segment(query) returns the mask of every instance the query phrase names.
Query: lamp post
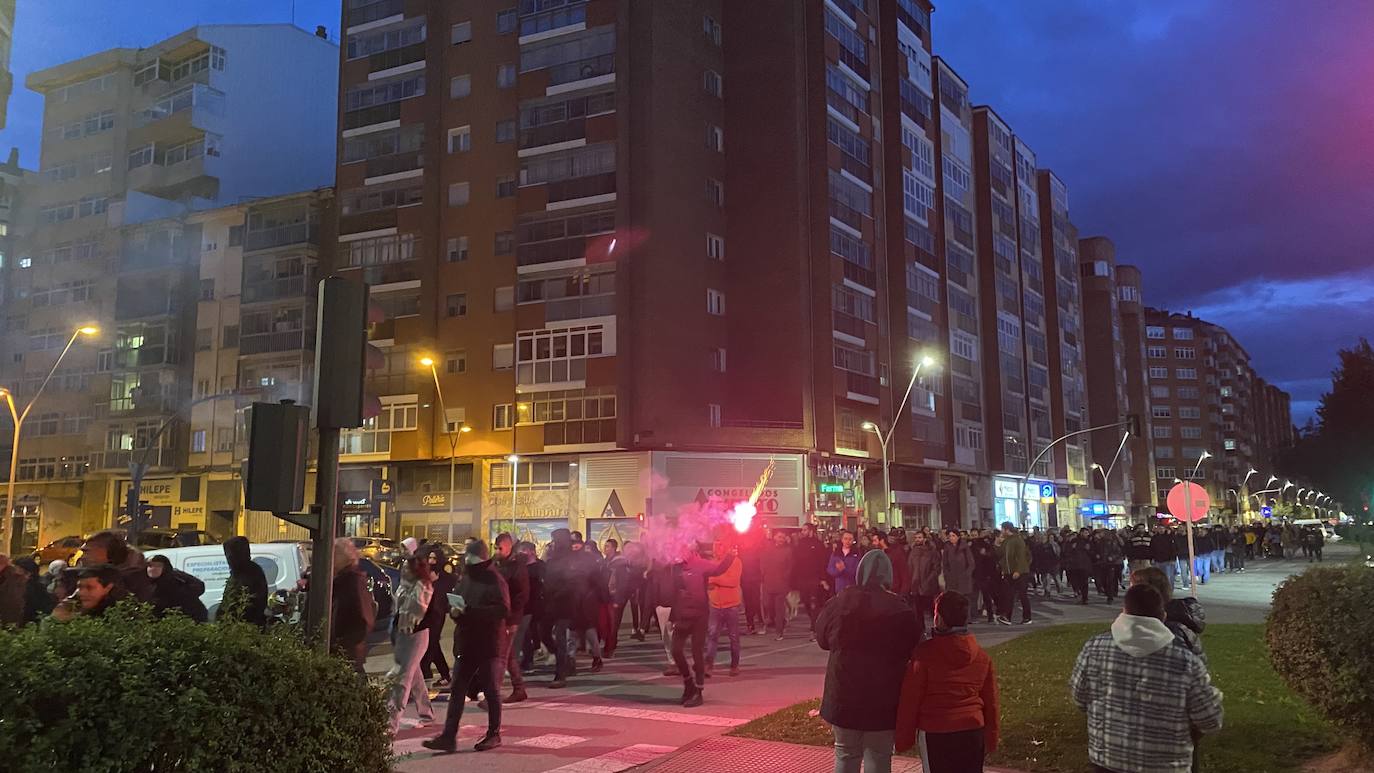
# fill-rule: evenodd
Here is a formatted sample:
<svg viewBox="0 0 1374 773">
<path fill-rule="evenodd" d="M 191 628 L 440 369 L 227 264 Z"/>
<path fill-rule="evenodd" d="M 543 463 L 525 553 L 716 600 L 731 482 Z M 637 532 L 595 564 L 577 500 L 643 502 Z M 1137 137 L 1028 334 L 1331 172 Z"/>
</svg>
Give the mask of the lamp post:
<svg viewBox="0 0 1374 773">
<path fill-rule="evenodd" d="M 1113 457 L 1105 471 L 1098 463 L 1091 464 L 1091 468 L 1096 470 L 1102 474 L 1104 490 L 1104 504 L 1107 509 L 1108 516 L 1111 516 L 1110 509 L 1109 478 L 1130 435 L 1127 431 L 1123 436 Z"/>
<path fill-rule="evenodd" d="M 872 432 L 878 437 L 882 453 L 882 459 L 884 483 L 884 514 L 885 522 L 892 520 L 892 500 L 887 449 L 897 422 L 903 411 L 923 367 L 930 367 L 934 365 L 933 357 L 926 355 L 919 358 L 914 369 L 910 380 L 888 430 L 884 433 L 875 422 L 868 421 L 861 424 L 861 429 Z"/>
<path fill-rule="evenodd" d="M 446 433 L 448 437 L 450 446 L 449 469 L 449 487 L 447 496 L 448 514 L 447 536 L 445 542 L 453 543 L 453 532 L 455 509 L 455 490 L 456 450 L 458 441 L 462 434 L 470 432 L 471 428 L 464 423 L 455 431 L 451 429 L 442 390 L 433 358 L 425 357 L 420 360 L 421 364 L 429 369 L 433 379 Z"/>
<path fill-rule="evenodd" d="M 512 510 L 511 517 L 512 529 L 514 532 L 517 515 L 518 470 L 520 458 L 517 454 L 511 454 L 506 457 L 506 461 L 511 464 L 512 486 Z"/>
<path fill-rule="evenodd" d="M 1247 490 L 1248 480 L 1250 476 L 1257 474 L 1257 470 L 1253 467 L 1250 467 L 1240 487 L 1242 491 Z M 1247 495 L 1243 501 L 1242 506 L 1248 512 L 1249 502 L 1249 496 Z"/>
<path fill-rule="evenodd" d="M 10 389 L 0 388 L 0 398 L 5 401 L 12 419 L 13 429 L 11 455 L 7 488 L 6 511 L 0 519 L 0 552 L 9 553 L 11 548 L 12 530 L 12 519 L 15 506 L 16 482 L 21 432 L 23 423 L 67 354 L 80 336 L 94 336 L 99 332 L 97 327 L 87 325 L 75 329 L 71 336 L 33 396 L 21 411 L 17 410 L 13 393 Z"/>
</svg>

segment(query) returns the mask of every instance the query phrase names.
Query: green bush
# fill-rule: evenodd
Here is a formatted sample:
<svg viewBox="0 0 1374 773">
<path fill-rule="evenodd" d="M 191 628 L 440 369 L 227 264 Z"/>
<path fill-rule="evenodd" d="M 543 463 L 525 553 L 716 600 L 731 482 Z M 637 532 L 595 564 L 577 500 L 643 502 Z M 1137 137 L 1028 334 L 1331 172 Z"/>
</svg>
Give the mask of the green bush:
<svg viewBox="0 0 1374 773">
<path fill-rule="evenodd" d="M 1374 595 L 1374 570 L 1359 566 L 1317 568 L 1287 580 L 1276 590 L 1265 633 L 1269 656 L 1276 671 L 1289 686 L 1329 720 L 1349 733 L 1351 739 L 1366 749 L 1374 747 L 1374 629 L 1374 615 L 1369 608 Z"/>
<path fill-rule="evenodd" d="M 21 771 L 356 771 L 360 773 L 389 770 L 391 749 L 384 698 L 379 689 L 364 684 L 345 662 L 307 648 L 286 627 L 266 634 L 244 623 L 198 625 L 181 616 L 152 620 L 146 608 L 126 603 L 99 619 L 79 618 L 62 624 L 54 621 L 0 636 L 0 768 Z"/>
</svg>

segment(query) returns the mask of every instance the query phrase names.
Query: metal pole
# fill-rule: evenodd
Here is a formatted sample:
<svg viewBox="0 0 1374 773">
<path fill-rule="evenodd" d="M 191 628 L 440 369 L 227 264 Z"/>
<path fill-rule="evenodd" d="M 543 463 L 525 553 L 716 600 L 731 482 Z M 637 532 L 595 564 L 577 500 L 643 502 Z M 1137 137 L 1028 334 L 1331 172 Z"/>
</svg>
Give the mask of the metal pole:
<svg viewBox="0 0 1374 773">
<path fill-rule="evenodd" d="M 1026 471 L 1023 475 L 1018 496 L 1022 521 L 1022 526 L 1024 529 L 1029 517 L 1029 509 L 1026 503 L 1025 492 L 1031 472 L 1047 452 L 1060 443 L 1072 437 L 1106 429 L 1118 428 L 1129 424 L 1130 420 L 1092 427 L 1069 433 L 1054 440 L 1041 449 L 1027 467 Z"/>
<path fill-rule="evenodd" d="M 451 543 L 453 539 L 453 530 L 455 511 L 455 474 L 457 438 L 450 428 L 446 407 L 436 368 L 431 358 L 429 367 L 433 379 L 442 416 L 443 425 L 449 440 L 450 450 L 448 503 L 448 521 L 446 542 Z"/>
<path fill-rule="evenodd" d="M 14 404 L 12 394 L 7 391 L 3 395 L 9 408 L 13 421 L 13 437 L 7 489 L 6 508 L 0 527 L 0 549 L 7 554 L 11 552 L 12 528 L 12 519 L 15 506 L 17 467 L 19 456 L 19 445 L 22 422 L 17 414 Z"/>
<path fill-rule="evenodd" d="M 890 525 L 892 518 L 892 494 L 890 482 L 889 463 L 887 451 L 887 441 L 881 438 L 880 446 L 882 451 L 883 465 L 884 492 L 885 502 L 884 510 L 886 525 Z"/>
<path fill-rule="evenodd" d="M 307 602 L 307 634 L 315 637 L 315 646 L 322 652 L 328 652 L 330 640 L 330 623 L 332 607 L 332 584 L 334 573 L 333 543 L 340 529 L 340 510 L 338 506 L 338 474 L 340 435 L 340 429 L 320 427 L 319 432 L 319 446 L 317 470 L 316 501 L 320 511 L 319 528 L 315 535 L 311 565 L 311 574 Z"/>
</svg>

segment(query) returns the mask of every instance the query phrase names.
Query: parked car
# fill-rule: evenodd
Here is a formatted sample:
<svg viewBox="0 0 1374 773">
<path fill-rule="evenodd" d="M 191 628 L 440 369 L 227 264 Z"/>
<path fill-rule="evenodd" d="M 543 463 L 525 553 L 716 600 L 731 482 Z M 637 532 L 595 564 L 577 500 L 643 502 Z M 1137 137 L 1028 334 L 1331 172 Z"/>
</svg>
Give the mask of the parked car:
<svg viewBox="0 0 1374 773">
<path fill-rule="evenodd" d="M 31 555 L 43 573 L 52 561 L 59 560 L 66 561 L 69 565 L 73 563 L 76 555 L 84 542 L 81 536 L 73 535 L 60 538 L 35 550 Z"/>
<path fill-rule="evenodd" d="M 212 621 L 215 617 L 230 573 L 222 545 L 215 544 L 190 547 L 174 547 L 147 551 L 146 557 L 161 555 L 166 557 L 174 568 L 188 573 L 200 579 L 207 586 L 201 598 Z M 263 568 L 270 596 L 280 591 L 295 592 L 309 565 L 309 543 L 293 542 L 251 543 L 250 553 L 253 561 Z"/>
<path fill-rule="evenodd" d="M 371 560 L 379 564 L 395 567 L 399 567 L 403 550 L 402 546 L 395 540 L 381 537 L 371 536 L 369 537 L 352 537 L 354 544 L 359 550 L 360 556 Z"/>
</svg>

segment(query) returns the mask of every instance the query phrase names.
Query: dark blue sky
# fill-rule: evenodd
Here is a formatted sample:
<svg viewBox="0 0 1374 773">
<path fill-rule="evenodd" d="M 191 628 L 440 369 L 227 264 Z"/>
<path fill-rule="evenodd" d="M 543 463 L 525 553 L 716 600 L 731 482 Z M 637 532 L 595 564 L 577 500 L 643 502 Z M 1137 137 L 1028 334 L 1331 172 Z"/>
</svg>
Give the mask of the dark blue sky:
<svg viewBox="0 0 1374 773">
<path fill-rule="evenodd" d="M 1374 332 L 1374 43 L 1374 1 L 1349 0 L 945 0 L 933 16 L 935 48 L 970 83 L 975 104 L 990 104 L 1069 186 L 1072 217 L 1083 235 L 1110 235 L 1121 259 L 1145 270 L 1147 303 L 1193 312 L 1228 327 L 1251 354 L 1261 375 L 1293 393 L 1295 421 L 1303 422 L 1328 384 L 1336 349 Z M 27 72 L 110 47 L 145 45 L 199 23 L 290 21 L 292 0 L 19 0 L 13 67 L 18 81 L 0 146 L 20 145 L 27 165 L 36 161 L 42 102 L 21 87 Z M 335 0 L 296 0 L 295 22 L 308 30 L 321 23 L 337 38 L 340 4 Z"/>
</svg>

